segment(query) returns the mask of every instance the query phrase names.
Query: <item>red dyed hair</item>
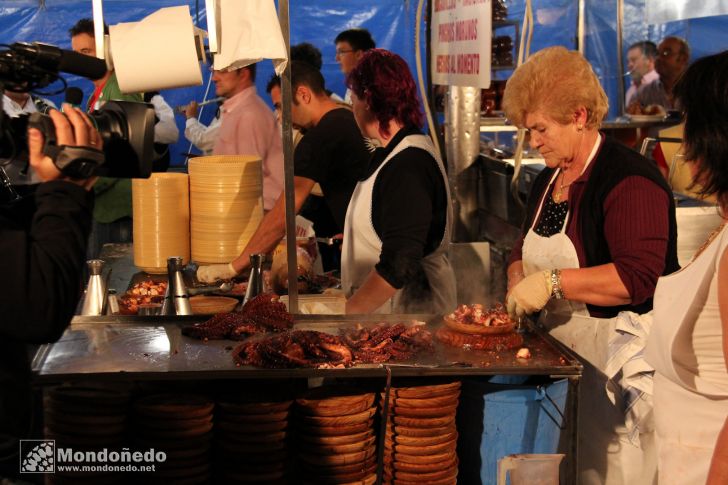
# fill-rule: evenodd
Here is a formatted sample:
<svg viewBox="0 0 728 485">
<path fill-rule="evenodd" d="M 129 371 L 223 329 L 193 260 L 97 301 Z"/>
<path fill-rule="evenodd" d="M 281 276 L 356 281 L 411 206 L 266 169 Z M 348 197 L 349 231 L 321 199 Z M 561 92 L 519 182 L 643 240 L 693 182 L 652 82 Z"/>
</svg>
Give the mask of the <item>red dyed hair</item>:
<svg viewBox="0 0 728 485">
<path fill-rule="evenodd" d="M 388 126 L 389 122 L 393 119 L 405 126 L 423 127 L 423 115 L 420 109 L 420 104 L 415 82 L 405 61 L 398 55 L 384 49 L 371 49 L 366 51 L 357 65 L 349 74 L 347 78 L 347 85 L 358 98 L 366 102 L 379 123 L 381 133 L 389 137 Z"/>
</svg>

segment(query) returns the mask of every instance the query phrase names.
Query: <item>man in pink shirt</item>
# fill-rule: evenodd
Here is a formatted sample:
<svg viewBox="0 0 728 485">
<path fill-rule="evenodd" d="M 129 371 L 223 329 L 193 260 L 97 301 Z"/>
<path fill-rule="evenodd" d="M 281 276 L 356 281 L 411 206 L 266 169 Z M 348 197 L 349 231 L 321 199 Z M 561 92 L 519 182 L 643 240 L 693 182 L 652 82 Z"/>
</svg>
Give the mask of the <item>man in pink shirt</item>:
<svg viewBox="0 0 728 485">
<path fill-rule="evenodd" d="M 256 155 L 262 159 L 264 210 L 271 210 L 282 191 L 284 175 L 281 133 L 277 127 L 273 113 L 256 92 L 255 83 L 256 66 L 254 64 L 235 70 L 215 70 L 212 77 L 215 83 L 217 96 L 226 98 L 221 108 L 221 123 L 217 139 L 213 149 L 213 155 Z"/>
</svg>

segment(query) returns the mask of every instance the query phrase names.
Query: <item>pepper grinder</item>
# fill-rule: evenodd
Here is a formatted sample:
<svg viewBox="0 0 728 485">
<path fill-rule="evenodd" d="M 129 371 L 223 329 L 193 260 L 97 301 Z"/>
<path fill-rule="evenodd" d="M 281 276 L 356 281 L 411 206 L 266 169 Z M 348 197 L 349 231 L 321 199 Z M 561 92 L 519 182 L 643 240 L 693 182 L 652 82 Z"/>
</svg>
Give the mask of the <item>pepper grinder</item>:
<svg viewBox="0 0 728 485">
<path fill-rule="evenodd" d="M 90 276 L 85 293 L 84 301 L 82 306 L 81 315 L 103 315 L 105 309 L 106 297 L 106 283 L 102 277 L 103 269 L 105 262 L 99 259 L 96 259 L 87 261 Z"/>
<path fill-rule="evenodd" d="M 161 315 L 191 315 L 192 313 L 188 294 L 182 273 L 183 267 L 183 258 L 176 256 L 167 258 L 168 283 L 161 311 Z"/>
<path fill-rule="evenodd" d="M 262 265 L 264 254 L 250 254 L 250 260 L 251 266 L 248 284 L 243 302 L 243 305 L 263 292 Z"/>
</svg>

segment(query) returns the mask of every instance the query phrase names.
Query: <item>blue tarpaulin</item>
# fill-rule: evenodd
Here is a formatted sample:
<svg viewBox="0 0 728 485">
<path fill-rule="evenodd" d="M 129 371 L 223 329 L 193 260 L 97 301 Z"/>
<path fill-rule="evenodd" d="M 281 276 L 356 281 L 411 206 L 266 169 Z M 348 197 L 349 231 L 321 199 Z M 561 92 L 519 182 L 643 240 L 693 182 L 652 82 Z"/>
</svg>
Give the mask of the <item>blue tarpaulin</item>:
<svg viewBox="0 0 728 485">
<path fill-rule="evenodd" d="M 322 50 L 324 63 L 322 71 L 329 89 L 341 95 L 345 92 L 343 76 L 335 59 L 334 37 L 342 30 L 359 26 L 370 29 L 378 45 L 397 52 L 414 68 L 415 9 L 418 3 L 414 0 L 289 0 L 291 43 L 310 42 Z M 0 42 L 39 41 L 70 49 L 68 30 L 79 18 L 91 16 L 91 0 L 45 0 L 42 5 L 36 0 L 0 1 Z M 692 49 L 693 59 L 728 48 L 728 37 L 724 33 L 728 25 L 728 16 L 707 17 L 656 24 L 647 24 L 646 0 L 623 0 L 623 51 L 633 42 L 646 39 L 658 42 L 667 35 L 676 35 L 686 38 Z M 628 81 L 617 62 L 617 2 L 586 2 L 585 29 L 585 54 L 594 67 L 609 97 L 611 118 L 618 116 L 618 84 Z M 577 48 L 578 0 L 533 0 L 535 26 L 531 52 L 553 45 L 563 45 L 569 48 Z M 188 4 L 194 20 L 202 29 L 206 27 L 204 1 L 198 0 L 104 0 L 104 14 L 108 24 L 139 20 L 162 7 Z M 163 95 L 172 106 L 184 104 L 193 99 L 204 100 L 210 73 L 205 69 L 203 86 L 163 91 Z M 273 71 L 269 60 L 258 65 L 257 91 L 267 101 L 265 86 Z M 526 0 L 507 0 L 509 20 L 522 21 Z M 172 150 L 173 164 L 181 164 L 190 145 L 182 138 Z M 90 81 L 68 75 L 68 83 L 82 88 L 87 96 L 93 91 Z M 209 108 L 203 113 L 202 122 L 209 122 L 214 110 Z M 498 71 L 494 79 L 506 79 L 512 71 Z M 210 88 L 207 98 L 214 97 L 214 84 Z M 180 115 L 178 124 L 182 133 L 184 120 Z M 62 94 L 50 98 L 59 102 Z M 423 42 L 428 38 L 422 31 Z"/>
</svg>

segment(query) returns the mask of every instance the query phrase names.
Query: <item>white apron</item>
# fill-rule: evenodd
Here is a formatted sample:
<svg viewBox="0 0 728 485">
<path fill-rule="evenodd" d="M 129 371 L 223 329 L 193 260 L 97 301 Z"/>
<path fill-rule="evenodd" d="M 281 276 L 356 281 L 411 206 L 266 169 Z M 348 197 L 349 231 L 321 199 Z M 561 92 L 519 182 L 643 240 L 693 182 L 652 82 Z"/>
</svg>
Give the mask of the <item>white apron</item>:
<svg viewBox="0 0 728 485">
<path fill-rule="evenodd" d="M 694 355 L 693 336 L 698 324 L 705 326 L 709 324 L 706 319 L 715 318 L 707 328 L 716 333 L 711 337 L 717 341 L 713 351 L 716 359 L 721 339 L 720 314 L 704 313 L 706 305 L 717 305 L 717 272 L 721 256 L 728 243 L 728 232 L 724 227 L 718 237 L 688 265 L 678 272 L 659 278 L 654 299 L 654 316 L 655 324 L 646 348 L 646 360 L 655 367 L 654 386 L 655 418 L 658 433 L 659 485 L 688 485 L 705 483 L 712 458 L 714 447 L 723 423 L 728 415 L 728 377 L 721 382 L 707 379 L 700 376 L 696 357 L 694 367 L 686 369 L 675 360 L 678 355 Z"/>
<path fill-rule="evenodd" d="M 610 402 L 605 390 L 607 354 L 609 341 L 615 333 L 616 319 L 591 318 L 584 303 L 552 299 L 542 312 L 539 322 L 557 339 L 578 354 L 584 364 L 584 373 L 580 383 L 579 420 L 578 442 L 579 446 L 578 484 L 640 485 L 653 483 L 656 472 L 656 459 L 653 450 L 653 432 L 639 435 L 644 451 L 630 444 L 624 424 L 624 415 L 619 408 Z M 542 237 L 534 231 L 546 198 L 560 171 L 556 171 L 545 191 L 537 210 L 531 227 L 524 238 L 522 257 L 525 276 L 544 270 L 580 268 L 578 256 L 574 245 L 565 233 L 570 214 L 566 215 L 563 227 L 559 233 L 549 237 Z M 596 154 L 594 149 L 589 160 Z"/>
<path fill-rule="evenodd" d="M 382 248 L 382 242 L 375 231 L 372 221 L 372 195 L 375 182 L 380 170 L 395 156 L 406 148 L 413 147 L 426 151 L 437 161 L 446 189 L 448 205 L 445 232 L 438 248 L 422 260 L 422 265 L 430 287 L 430 293 L 426 301 L 412 297 L 407 291 L 406 287 L 400 290 L 387 302 L 378 309 L 376 313 L 448 313 L 456 307 L 455 282 L 454 273 L 447 257 L 449 247 L 452 222 L 452 213 L 449 188 L 444 167 L 429 138 L 424 135 L 411 135 L 404 138 L 392 151 L 370 177 L 358 183 L 354 191 L 346 213 L 342 254 L 342 288 L 348 298 L 360 287 L 379 260 Z"/>
</svg>

